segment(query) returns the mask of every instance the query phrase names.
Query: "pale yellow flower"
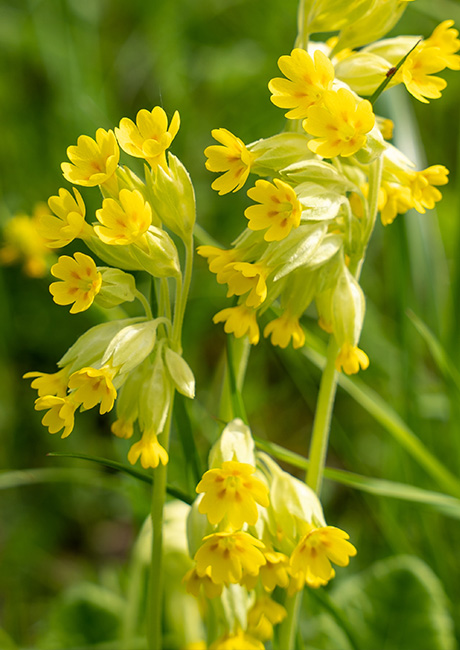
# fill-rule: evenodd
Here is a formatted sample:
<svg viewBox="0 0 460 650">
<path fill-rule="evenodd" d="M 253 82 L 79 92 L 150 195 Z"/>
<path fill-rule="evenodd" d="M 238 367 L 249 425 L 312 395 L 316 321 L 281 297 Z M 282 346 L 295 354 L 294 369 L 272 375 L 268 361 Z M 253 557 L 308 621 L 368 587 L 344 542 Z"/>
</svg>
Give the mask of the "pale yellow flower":
<svg viewBox="0 0 460 650">
<path fill-rule="evenodd" d="M 203 543 L 198 550 L 195 557 L 198 576 L 209 575 L 215 584 L 222 584 L 239 583 L 245 575 L 257 575 L 261 566 L 267 561 L 260 549 L 264 547 L 264 543 L 245 532 L 238 532 L 220 532 L 209 535 L 203 538 Z"/>
<path fill-rule="evenodd" d="M 231 265 L 231 271 L 227 280 L 228 287 L 227 298 L 235 295 L 240 296 L 250 292 L 245 301 L 246 306 L 257 308 L 263 303 L 267 295 L 267 290 L 266 279 L 271 269 L 260 263 L 236 262 Z"/>
<path fill-rule="evenodd" d="M 54 214 L 45 214 L 39 217 L 37 230 L 43 238 L 48 246 L 52 248 L 59 248 L 65 246 L 77 238 L 84 238 L 91 233 L 91 229 L 85 220 L 85 215 L 86 211 L 84 202 L 80 194 L 76 188 L 73 188 L 74 196 L 66 189 L 60 188 L 58 196 L 51 196 L 48 201 L 49 207 Z"/>
<path fill-rule="evenodd" d="M 54 302 L 60 305 L 66 305 L 73 304 L 69 313 L 77 313 L 85 310 L 89 308 L 93 302 L 95 297 L 100 290 L 102 285 L 102 277 L 91 257 L 77 251 L 73 258 L 68 256 L 61 256 L 56 264 L 52 266 L 51 271 L 53 276 L 59 278 L 62 282 L 55 282 L 50 285 L 49 289 L 53 297 Z"/>
<path fill-rule="evenodd" d="M 286 348 L 292 340 L 293 347 L 296 349 L 303 347 L 305 340 L 305 335 L 299 321 L 298 317 L 292 314 L 288 311 L 285 311 L 282 315 L 276 319 L 269 322 L 264 329 L 264 337 L 271 336 L 271 343 L 282 348 Z"/>
<path fill-rule="evenodd" d="M 262 642 L 240 629 L 233 633 L 229 632 L 215 641 L 209 646 L 209 650 L 264 650 L 264 646 Z"/>
<path fill-rule="evenodd" d="M 0 249 L 0 265 L 8 265 L 22 262 L 24 273 L 30 277 L 37 278 L 45 276 L 48 269 L 48 257 L 50 250 L 47 244 L 38 231 L 38 223 L 41 215 L 47 212 L 46 204 L 39 203 L 35 207 L 32 217 L 25 214 L 17 214 L 6 223 L 3 229 L 4 244 Z"/>
<path fill-rule="evenodd" d="M 263 595 L 258 597 L 256 601 L 248 613 L 248 632 L 260 640 L 265 641 L 273 638 L 274 631 L 273 626 L 279 624 L 287 615 L 287 611 L 283 606 L 276 602 L 267 595 Z"/>
<path fill-rule="evenodd" d="M 198 574 L 195 567 L 194 567 L 188 571 L 184 577 L 182 582 L 184 583 L 187 592 L 198 598 L 202 589 L 206 598 L 214 598 L 220 596 L 223 590 L 223 585 L 214 583 L 207 571 L 204 575 L 200 576 Z"/>
<path fill-rule="evenodd" d="M 65 397 L 67 390 L 68 372 L 66 368 L 64 368 L 54 373 L 46 373 L 34 371 L 24 374 L 23 378 L 27 379 L 32 378 L 31 387 L 37 390 L 39 398 L 49 395 L 61 397 Z"/>
<path fill-rule="evenodd" d="M 335 362 L 335 366 L 338 371 L 342 370 L 349 375 L 358 373 L 360 369 L 366 370 L 369 365 L 369 359 L 366 353 L 362 350 L 348 342 L 345 342 L 340 349 Z"/>
<path fill-rule="evenodd" d="M 42 419 L 42 424 L 48 428 L 49 433 L 53 434 L 64 428 L 61 438 L 67 437 L 73 429 L 74 425 L 74 419 L 75 411 L 79 404 L 74 400 L 72 395 L 65 397 L 50 395 L 36 398 L 35 405 L 35 409 L 40 410 L 49 409 Z"/>
<path fill-rule="evenodd" d="M 226 284 L 233 273 L 233 263 L 241 260 L 241 252 L 237 249 L 232 249 L 228 250 L 220 249 L 216 247 L 208 245 L 202 245 L 197 248 L 197 253 L 201 256 L 207 259 L 210 271 L 216 274 L 216 279 L 219 284 Z"/>
<path fill-rule="evenodd" d="M 224 322 L 224 329 L 227 334 L 233 333 L 238 339 L 247 334 L 251 344 L 256 345 L 259 341 L 260 333 L 256 318 L 256 312 L 243 304 L 238 306 L 224 309 L 218 312 L 213 318 L 213 323 Z"/>
<path fill-rule="evenodd" d="M 152 431 L 145 431 L 142 436 L 141 440 L 131 446 L 128 455 L 128 460 L 133 466 L 140 457 L 142 467 L 145 469 L 152 468 L 156 468 L 160 463 L 164 465 L 168 463 L 169 457 L 167 452 L 158 441 L 157 435 Z"/>
</svg>

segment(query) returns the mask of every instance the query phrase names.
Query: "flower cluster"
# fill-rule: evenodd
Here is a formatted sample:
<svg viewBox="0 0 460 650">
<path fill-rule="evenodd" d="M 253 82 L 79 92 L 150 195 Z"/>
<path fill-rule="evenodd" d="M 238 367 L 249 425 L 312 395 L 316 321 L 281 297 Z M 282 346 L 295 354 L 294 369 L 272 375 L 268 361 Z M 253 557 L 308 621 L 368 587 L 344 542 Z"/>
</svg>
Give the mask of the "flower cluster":
<svg viewBox="0 0 460 650">
<path fill-rule="evenodd" d="M 326 525 L 319 500 L 310 488 L 284 471 L 266 454 L 255 454 L 251 433 L 241 420 L 233 420 L 225 429 L 210 453 L 210 468 L 203 476 L 196 489 L 200 495 L 193 505 L 189 518 L 189 544 L 195 563 L 184 579 L 188 591 L 198 597 L 215 598 L 223 595 L 224 590 L 239 589 L 238 599 L 247 605 L 247 626 L 243 629 L 239 626 L 227 631 L 224 639 L 246 639 L 244 647 L 263 647 L 261 643 L 273 638 L 273 626 L 285 619 L 286 611 L 272 596 L 276 586 L 286 590 L 290 596 L 306 585 L 315 588 L 326 584 L 335 574 L 331 562 L 339 566 L 346 566 L 357 551 L 348 540 L 349 536 L 340 529 Z"/>
<path fill-rule="evenodd" d="M 145 316 L 108 321 L 91 329 L 81 336 L 58 363 L 59 370 L 55 373 L 30 372 L 25 375 L 39 393 L 34 408 L 46 411 L 42 421 L 52 434 L 62 430 L 62 438 L 73 431 L 76 410 L 87 410 L 98 406 L 101 414 L 111 411 L 116 404 L 117 418 L 111 429 L 117 437 L 130 438 L 138 428 L 142 437 L 131 446 L 127 459 L 134 464 L 139 458 L 144 469 L 168 463 L 168 452 L 157 440 L 165 426 L 175 389 L 192 399 L 194 395 L 194 380 L 192 372 L 182 356 L 181 329 L 191 272 L 192 234 L 195 217 L 194 191 L 188 173 L 176 157 L 166 153 L 179 128 L 179 114 L 175 113 L 169 126 L 166 114 L 160 106 L 151 111 L 140 110 L 135 123 L 124 117 L 115 131 L 98 128 L 95 139 L 83 134 L 67 151 L 69 161 L 61 164 L 65 180 L 84 188 L 99 186 L 102 196 L 102 204 L 92 223 L 87 222 L 85 202 L 78 189 L 62 189 L 48 200 L 48 209 L 39 215 L 37 229 L 48 250 L 61 248 L 79 238 L 106 266 L 98 266 L 92 256 L 82 252 L 60 256 L 50 272 L 58 280 L 49 285 L 53 300 L 60 305 L 69 305 L 72 314 L 84 311 L 94 303 L 105 310 L 138 299 L 144 308 Z M 158 313 L 154 315 L 147 299 L 137 288 L 135 278 L 129 271 L 144 271 L 152 277 L 157 293 Z M 146 160 L 144 181 L 127 166 L 120 166 L 120 147 L 128 155 Z M 182 239 L 186 249 L 185 269 L 181 268 L 179 254 L 170 231 Z M 169 297 L 169 277 L 179 286 L 175 303 Z"/>
<path fill-rule="evenodd" d="M 260 177 L 246 193 L 253 203 L 245 209 L 246 227 L 229 249 L 205 245 L 198 248 L 219 283 L 227 285 L 227 297 L 236 296 L 236 305 L 222 309 L 214 317 L 214 323 L 223 322 L 225 331 L 239 337 L 247 335 L 253 345 L 260 340 L 259 317 L 274 315 L 264 326 L 263 333 L 276 346 L 302 348 L 306 338 L 299 320 L 307 308 L 314 302 L 320 326 L 335 337 L 337 348 L 336 368 L 350 374 L 369 367 L 369 357 L 358 347 L 365 311 L 365 298 L 357 280 L 378 211 L 385 226 L 410 209 L 423 213 L 443 197 L 438 187 L 447 183 L 448 170 L 441 164 L 419 169 L 388 141 L 392 136 L 392 122 L 374 114 L 372 102 L 362 97 L 372 95 L 387 77 L 389 87 L 401 82 L 420 101 L 439 96 L 446 82 L 430 75 L 445 68 L 460 69 L 460 41 L 451 21 L 444 21 L 426 41 L 407 36 L 378 41 L 356 52 L 350 49 L 380 37 L 393 25 L 407 3 L 391 0 L 385 3 L 361 3 L 351 27 L 349 11 L 345 3 L 334 15 L 325 2 L 318 2 L 310 12 L 308 30 L 329 31 L 336 20 L 340 34 L 326 43 L 310 42 L 307 49 L 296 47 L 289 55 L 281 56 L 278 63 L 282 76 L 269 81 L 272 103 L 285 110 L 290 125 L 286 132 L 247 145 L 223 128 L 211 132 L 219 144 L 206 148 L 208 170 L 222 174 L 211 185 L 222 194 L 241 189 L 251 173 Z"/>
</svg>

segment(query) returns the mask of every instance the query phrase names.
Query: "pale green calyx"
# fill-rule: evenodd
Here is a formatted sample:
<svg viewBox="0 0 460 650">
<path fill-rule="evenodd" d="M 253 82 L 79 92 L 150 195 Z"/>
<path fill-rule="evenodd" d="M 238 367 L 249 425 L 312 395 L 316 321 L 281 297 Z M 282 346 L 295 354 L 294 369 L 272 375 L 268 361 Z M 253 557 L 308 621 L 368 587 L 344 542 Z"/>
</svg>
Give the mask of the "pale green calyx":
<svg viewBox="0 0 460 650">
<path fill-rule="evenodd" d="M 247 463 L 255 466 L 255 457 L 254 453 L 255 447 L 251 432 L 248 426 L 240 419 L 236 418 L 227 424 L 220 437 L 211 449 L 209 456 L 209 469 L 221 466 L 223 462 L 235 460 L 241 463 Z"/>
<path fill-rule="evenodd" d="M 96 296 L 94 302 L 104 308 L 109 308 L 117 306 L 125 302 L 132 302 L 135 298 L 136 286 L 134 276 L 119 269 L 108 267 L 97 267 L 102 276 L 102 283 L 100 291 Z"/>
<path fill-rule="evenodd" d="M 156 339 L 156 331 L 159 323 L 165 319 L 154 319 L 146 322 L 130 325 L 122 329 L 111 341 L 107 347 L 102 360 L 103 365 L 109 363 L 113 367 L 119 368 L 119 373 L 124 373 L 128 372 L 144 361 L 152 351 L 154 347 Z"/>
<path fill-rule="evenodd" d="M 167 369 L 175 387 L 180 393 L 189 398 L 193 399 L 195 395 L 195 381 L 193 373 L 183 357 L 167 346 L 164 353 L 165 361 Z"/>
</svg>

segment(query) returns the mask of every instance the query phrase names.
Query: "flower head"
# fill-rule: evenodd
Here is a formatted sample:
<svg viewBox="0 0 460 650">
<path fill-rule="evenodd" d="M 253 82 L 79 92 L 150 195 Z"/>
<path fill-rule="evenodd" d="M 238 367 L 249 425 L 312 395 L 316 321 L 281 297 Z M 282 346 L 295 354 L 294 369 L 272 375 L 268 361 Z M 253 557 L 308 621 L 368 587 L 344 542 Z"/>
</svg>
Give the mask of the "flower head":
<svg viewBox="0 0 460 650">
<path fill-rule="evenodd" d="M 222 145 L 213 145 L 206 148 L 204 152 L 208 159 L 206 162 L 206 168 L 213 172 L 226 172 L 214 181 L 211 186 L 215 190 L 221 195 L 231 192 L 235 192 L 243 187 L 248 177 L 252 165 L 255 159 L 255 155 L 248 151 L 244 143 L 230 132 L 223 128 L 212 130 L 212 136 Z"/>
<path fill-rule="evenodd" d="M 214 525 L 220 523 L 225 517 L 230 525 L 237 530 L 245 524 L 254 525 L 258 518 L 257 503 L 264 507 L 269 506 L 268 489 L 263 482 L 251 475 L 255 473 L 255 467 L 247 463 L 242 463 L 235 461 L 227 461 L 222 463 L 221 468 L 212 469 L 206 472 L 197 486 L 196 491 L 204 494 L 199 506 L 199 510 L 202 514 L 206 514 L 210 523 Z"/>
<path fill-rule="evenodd" d="M 335 362 L 335 366 L 338 371 L 342 370 L 349 375 L 358 373 L 360 369 L 366 370 L 369 365 L 369 359 L 366 353 L 362 350 L 348 342 L 345 342 L 340 349 Z"/>
<path fill-rule="evenodd" d="M 61 166 L 64 176 L 70 183 L 90 187 L 106 183 L 114 174 L 117 168 L 119 160 L 119 149 L 113 131 L 109 131 L 99 128 L 96 132 L 96 140 L 84 135 L 80 136 L 77 140 L 77 145 L 67 147 L 67 155 L 71 163 L 63 162 Z"/>
<path fill-rule="evenodd" d="M 119 438 L 123 438 L 128 439 L 132 437 L 134 431 L 133 422 L 132 420 L 126 419 L 120 417 L 116 421 L 112 423 L 111 428 L 112 433 Z"/>
<path fill-rule="evenodd" d="M 410 190 L 413 207 L 420 213 L 425 213 L 426 209 L 433 209 L 436 203 L 442 199 L 442 193 L 434 186 L 447 184 L 449 171 L 444 165 L 434 165 L 422 170 L 408 174 L 409 180 L 408 185 Z"/>
<path fill-rule="evenodd" d="M 262 542 L 247 533 L 239 531 L 240 532 L 218 532 L 205 537 L 195 556 L 198 575 L 208 574 L 215 584 L 239 583 L 245 575 L 257 575 L 261 566 L 265 564 L 266 560 L 260 549 L 265 546 Z"/>
<path fill-rule="evenodd" d="M 370 102 L 366 100 L 356 100 L 355 95 L 343 87 L 336 91 L 327 91 L 323 97 L 323 106 L 312 106 L 308 111 L 308 117 L 303 123 L 304 129 L 311 135 L 317 137 L 308 143 L 310 150 L 323 157 L 330 158 L 340 155 L 346 157 L 351 156 L 364 146 L 367 140 L 366 134 L 373 128 L 375 121 L 375 116 Z"/>
<path fill-rule="evenodd" d="M 31 387 L 37 390 L 40 398 L 49 395 L 61 397 L 65 397 L 67 390 L 68 373 L 66 368 L 63 368 L 55 373 L 29 372 L 23 375 L 23 378 L 27 379 L 32 378 Z"/>
<path fill-rule="evenodd" d="M 87 367 L 75 372 L 70 376 L 68 384 L 69 389 L 76 391 L 73 394 L 75 402 L 82 405 L 83 409 L 90 409 L 100 403 L 100 414 L 106 413 L 112 409 L 117 393 L 117 392 L 112 382 L 117 370 L 108 366 L 105 366 L 99 369 L 91 367 Z"/>
<path fill-rule="evenodd" d="M 224 329 L 227 334 L 233 333 L 237 338 L 241 338 L 247 333 L 249 337 L 250 343 L 254 345 L 258 343 L 260 335 L 256 317 L 256 312 L 243 304 L 238 306 L 224 309 L 218 312 L 213 318 L 213 323 L 224 322 Z"/>
<path fill-rule="evenodd" d="M 140 457 L 142 467 L 145 469 L 150 468 L 156 468 L 160 462 L 164 465 L 168 464 L 169 457 L 167 452 L 158 441 L 157 435 L 152 431 L 145 431 L 142 436 L 141 440 L 131 446 L 128 455 L 128 459 L 131 464 L 134 465 Z"/>
<path fill-rule="evenodd" d="M 233 272 L 233 262 L 241 261 L 240 256 L 240 251 L 237 249 L 224 250 L 210 245 L 204 245 L 198 247 L 197 251 L 200 256 L 207 258 L 210 271 L 216 274 L 216 279 L 219 284 L 223 284 L 227 283 Z"/>
<path fill-rule="evenodd" d="M 90 228 L 85 219 L 85 204 L 80 194 L 76 188 L 73 188 L 74 196 L 67 190 L 61 187 L 58 196 L 52 196 L 48 201 L 49 207 L 55 216 L 47 214 L 43 215 L 39 218 L 37 230 L 44 239 L 49 247 L 54 248 L 59 248 L 65 246 L 71 242 L 76 238 L 81 237 Z"/>
<path fill-rule="evenodd" d="M 381 188 L 383 199 L 379 205 L 382 224 L 386 226 L 392 223 L 398 214 L 403 214 L 413 207 L 413 202 L 410 189 L 409 187 L 395 183 L 391 183 L 383 182 Z"/>
<path fill-rule="evenodd" d="M 298 349 L 304 346 L 305 340 L 305 335 L 300 324 L 297 316 L 293 315 L 288 311 L 285 311 L 280 317 L 269 322 L 264 329 L 264 337 L 271 336 L 271 343 L 282 348 L 287 348 L 292 338 L 292 342 L 294 349 Z"/>
<path fill-rule="evenodd" d="M 80 252 L 76 252 L 73 258 L 68 256 L 61 256 L 56 264 L 52 266 L 51 272 L 54 277 L 59 278 L 62 282 L 55 282 L 51 284 L 49 288 L 55 302 L 60 305 L 66 305 L 73 304 L 69 313 L 77 313 L 85 310 L 89 308 L 93 302 L 95 297 L 101 288 L 102 282 L 102 278 L 101 274 L 97 269 L 96 265 L 92 258 Z"/>
<path fill-rule="evenodd" d="M 292 228 L 299 227 L 302 208 L 292 187 L 279 179 L 274 179 L 274 183 L 264 180 L 257 180 L 254 187 L 248 190 L 247 194 L 253 200 L 260 204 L 248 207 L 245 211 L 245 216 L 249 219 L 248 228 L 255 231 L 266 230 L 264 237 L 265 241 L 279 241 L 288 236 Z"/>
<path fill-rule="evenodd" d="M 180 119 L 178 111 L 175 112 L 168 128 L 168 121 L 166 113 L 160 106 L 156 106 L 150 112 L 145 109 L 140 110 L 136 117 L 136 124 L 128 118 L 122 118 L 119 127 L 115 129 L 116 136 L 121 147 L 125 152 L 132 156 L 146 159 L 154 170 L 160 165 L 166 170 L 167 166 L 165 152 L 171 144 L 179 129 Z"/>
<path fill-rule="evenodd" d="M 290 578 L 288 571 L 289 569 L 289 558 L 283 553 L 277 552 L 267 547 L 262 550 L 266 560 L 266 564 L 261 566 L 259 572 L 259 576 L 247 576 L 242 583 L 250 590 L 255 588 L 259 579 L 266 592 L 271 592 L 278 586 L 285 589 L 289 584 Z"/>
<path fill-rule="evenodd" d="M 429 47 L 425 42 L 418 45 L 407 57 L 394 77 L 395 82 L 401 81 L 405 85 L 408 92 L 421 102 L 425 103 L 429 103 L 429 99 L 433 99 L 441 97 L 441 91 L 446 87 L 447 83 L 444 79 L 434 76 L 434 74 L 443 70 L 446 66 L 442 51 L 437 47 Z"/>
<path fill-rule="evenodd" d="M 319 50 L 315 51 L 314 58 L 304 50 L 296 48 L 288 55 L 280 57 L 278 61 L 278 66 L 287 79 L 279 78 L 272 79 L 269 83 L 269 89 L 272 94 L 271 100 L 277 107 L 290 109 L 285 116 L 292 119 L 301 119 L 306 117 L 309 108 L 320 103 L 325 92 L 330 89 L 335 75 L 333 66 L 328 57 Z"/>
<path fill-rule="evenodd" d="M 119 194 L 119 201 L 109 198 L 104 199 L 102 208 L 96 211 L 96 216 L 101 225 L 94 226 L 94 230 L 99 238 L 106 244 L 115 245 L 126 245 L 138 241 L 146 232 L 152 223 L 152 211 L 149 203 L 145 201 L 141 193 L 137 190 L 122 189 Z"/>
<path fill-rule="evenodd" d="M 72 395 L 65 397 L 47 395 L 36 399 L 35 404 L 35 409 L 40 410 L 49 409 L 42 419 L 42 424 L 48 428 L 49 433 L 53 434 L 64 428 L 61 438 L 67 437 L 73 429 L 74 425 L 74 416 L 78 403 L 73 399 Z"/>
</svg>

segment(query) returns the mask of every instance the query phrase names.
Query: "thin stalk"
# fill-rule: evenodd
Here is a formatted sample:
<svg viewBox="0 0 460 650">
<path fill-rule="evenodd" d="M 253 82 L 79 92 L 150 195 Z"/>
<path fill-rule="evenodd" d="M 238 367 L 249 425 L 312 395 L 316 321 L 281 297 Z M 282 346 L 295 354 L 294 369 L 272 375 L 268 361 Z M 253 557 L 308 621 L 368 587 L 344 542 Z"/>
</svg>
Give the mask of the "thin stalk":
<svg viewBox="0 0 460 650">
<path fill-rule="evenodd" d="M 152 310 L 148 301 L 142 292 L 136 289 L 134 293 L 136 297 L 141 303 L 145 311 L 145 313 L 148 319 L 153 319 L 153 317 Z"/>
<path fill-rule="evenodd" d="M 178 284 L 177 288 L 175 314 L 173 332 L 173 340 L 178 343 L 180 338 L 187 300 L 191 281 L 193 265 L 193 255 L 194 251 L 193 244 L 193 238 L 191 237 L 185 244 L 186 253 L 185 262 L 185 267 L 183 281 L 180 277 L 181 285 Z"/>
<path fill-rule="evenodd" d="M 298 592 L 294 597 L 287 597 L 285 603 L 287 615 L 279 629 L 278 646 L 280 650 L 293 650 L 298 626 L 297 623 L 302 600 L 302 592 Z"/>
<path fill-rule="evenodd" d="M 308 26 L 307 16 L 305 14 L 305 0 L 301 0 L 299 4 L 297 21 L 298 27 L 298 34 L 295 43 L 295 47 L 298 48 L 307 49 L 308 45 L 309 36 L 307 28 Z"/>
</svg>

